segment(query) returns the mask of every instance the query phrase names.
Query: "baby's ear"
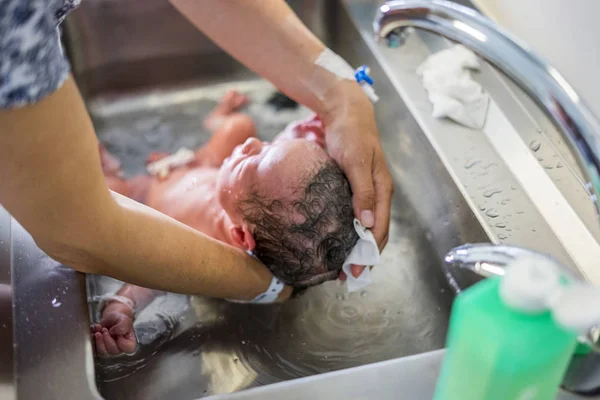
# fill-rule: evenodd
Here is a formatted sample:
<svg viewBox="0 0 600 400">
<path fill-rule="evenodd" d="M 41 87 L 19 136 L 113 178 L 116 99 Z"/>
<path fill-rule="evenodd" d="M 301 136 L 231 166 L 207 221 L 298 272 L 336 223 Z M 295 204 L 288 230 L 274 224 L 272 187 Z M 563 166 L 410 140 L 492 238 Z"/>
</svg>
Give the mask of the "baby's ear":
<svg viewBox="0 0 600 400">
<path fill-rule="evenodd" d="M 230 231 L 232 240 L 236 246 L 242 249 L 249 251 L 253 251 L 256 245 L 254 238 L 252 234 L 249 229 L 248 225 L 244 224 L 242 225 L 234 225 Z"/>
</svg>

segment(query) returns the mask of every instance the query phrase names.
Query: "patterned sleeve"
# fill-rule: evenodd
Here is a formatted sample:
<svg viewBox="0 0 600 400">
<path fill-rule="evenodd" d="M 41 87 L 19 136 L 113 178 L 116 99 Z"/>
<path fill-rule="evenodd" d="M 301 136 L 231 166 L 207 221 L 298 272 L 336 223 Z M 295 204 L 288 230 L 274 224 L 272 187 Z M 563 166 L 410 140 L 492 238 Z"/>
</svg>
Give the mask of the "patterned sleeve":
<svg viewBox="0 0 600 400">
<path fill-rule="evenodd" d="M 73 6 L 74 0 L 61 1 L 43 0 L 0 0 L 0 109 L 18 107 L 37 102 L 58 89 L 64 82 L 69 72 L 69 65 L 63 54 L 58 31 L 58 25 L 66 13 L 66 8 Z"/>
</svg>

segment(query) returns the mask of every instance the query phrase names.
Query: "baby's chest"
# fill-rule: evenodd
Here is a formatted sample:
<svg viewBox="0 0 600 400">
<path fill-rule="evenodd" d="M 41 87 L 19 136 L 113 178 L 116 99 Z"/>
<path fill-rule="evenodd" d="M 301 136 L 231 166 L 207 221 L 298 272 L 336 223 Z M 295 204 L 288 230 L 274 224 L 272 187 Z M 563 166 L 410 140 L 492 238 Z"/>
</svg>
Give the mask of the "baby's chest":
<svg viewBox="0 0 600 400">
<path fill-rule="evenodd" d="M 218 204 L 218 197 L 216 184 L 218 171 L 211 168 L 198 168 L 188 171 L 176 171 L 164 181 L 153 184 L 148 197 L 147 205 L 160 211 L 196 229 L 208 234 L 207 229 L 211 226 L 210 222 L 211 216 Z"/>
</svg>

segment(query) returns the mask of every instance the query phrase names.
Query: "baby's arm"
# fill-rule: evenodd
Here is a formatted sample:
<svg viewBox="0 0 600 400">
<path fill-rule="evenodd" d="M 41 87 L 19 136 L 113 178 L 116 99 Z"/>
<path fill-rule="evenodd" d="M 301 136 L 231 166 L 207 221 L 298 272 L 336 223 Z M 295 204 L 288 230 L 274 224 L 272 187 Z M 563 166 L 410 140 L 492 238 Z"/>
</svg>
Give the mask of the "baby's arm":
<svg viewBox="0 0 600 400">
<path fill-rule="evenodd" d="M 97 351 L 102 357 L 110 354 L 115 355 L 123 353 L 133 353 L 137 345 L 133 327 L 134 313 L 143 309 L 162 292 L 129 284 L 125 284 L 116 294 L 113 299 L 109 298 L 103 306 L 100 323 L 95 325 L 92 329 Z"/>
</svg>

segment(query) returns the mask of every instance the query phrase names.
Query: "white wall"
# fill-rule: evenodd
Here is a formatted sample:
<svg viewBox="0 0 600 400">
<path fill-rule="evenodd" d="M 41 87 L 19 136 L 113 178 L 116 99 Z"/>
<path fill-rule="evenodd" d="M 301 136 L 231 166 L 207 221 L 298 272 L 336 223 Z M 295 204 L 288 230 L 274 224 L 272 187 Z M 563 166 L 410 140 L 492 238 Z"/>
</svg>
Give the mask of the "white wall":
<svg viewBox="0 0 600 400">
<path fill-rule="evenodd" d="M 533 50 L 552 64 L 567 80 L 600 118 L 600 0 L 472 0 L 482 12 L 529 45 Z"/>
</svg>

